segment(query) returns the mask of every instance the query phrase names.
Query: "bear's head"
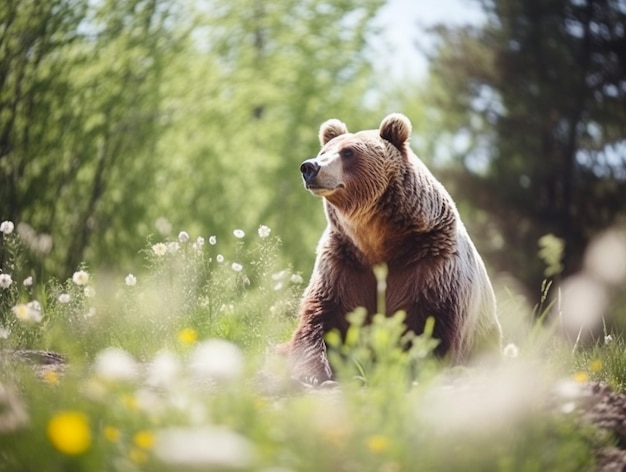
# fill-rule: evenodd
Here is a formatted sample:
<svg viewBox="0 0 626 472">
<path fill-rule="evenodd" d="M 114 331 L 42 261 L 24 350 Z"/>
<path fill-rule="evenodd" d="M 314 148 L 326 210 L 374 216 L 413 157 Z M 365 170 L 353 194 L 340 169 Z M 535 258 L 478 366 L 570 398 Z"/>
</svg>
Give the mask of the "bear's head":
<svg viewBox="0 0 626 472">
<path fill-rule="evenodd" d="M 323 197 L 335 207 L 347 211 L 357 207 L 362 208 L 374 203 L 385 191 L 391 178 L 396 175 L 409 156 L 408 142 L 412 127 L 408 117 L 394 112 L 383 119 L 378 130 L 371 130 L 349 133 L 345 124 L 337 119 L 331 119 L 320 125 L 319 138 L 322 148 L 315 158 L 304 161 L 300 167 L 305 187 L 314 194 Z"/>
</svg>

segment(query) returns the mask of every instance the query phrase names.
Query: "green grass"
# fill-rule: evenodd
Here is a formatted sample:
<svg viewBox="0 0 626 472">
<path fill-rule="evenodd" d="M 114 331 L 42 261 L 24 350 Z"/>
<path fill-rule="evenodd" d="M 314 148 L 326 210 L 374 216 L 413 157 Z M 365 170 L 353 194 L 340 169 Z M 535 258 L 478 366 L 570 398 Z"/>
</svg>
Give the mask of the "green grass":
<svg viewBox="0 0 626 472">
<path fill-rule="evenodd" d="M 553 393 L 559 382 L 605 381 L 619 391 L 626 390 L 625 345 L 621 337 L 574 350 L 545 328 L 529 329 L 517 357 L 503 359 L 502 363 L 456 369 L 431 356 L 436 343 L 427 333 L 413 338 L 407 351 L 401 313 L 391 318 L 375 317 L 373 325 L 363 326 L 360 312 L 349 315 L 353 326 L 344 345 L 331 333 L 328 339 L 341 388 L 327 389 L 298 388 L 283 379 L 284 365 L 270 348 L 288 338 L 296 323 L 294 316 L 303 285 L 301 276 L 278 264 L 279 240 L 262 233 L 195 247 L 190 240 L 158 256 L 151 245 L 144 251 L 145 269 L 136 271 L 136 286 L 125 285 L 126 274 L 89 273 L 88 290 L 71 280 L 38 282 L 27 288 L 21 283 L 29 268 L 20 266 L 18 236 L 4 235 L 5 273 L 20 274 L 7 289 L 0 289 L 0 326 L 11 331 L 0 343 L 0 349 L 48 349 L 65 355 L 69 365 L 61 372 L 39 371 L 5 353 L 0 360 L 0 471 L 144 471 L 213 470 L 287 471 L 522 470 L 594 470 L 596 450 L 613 440 L 579 421 L 579 407 L 570 408 L 571 399 Z M 35 299 L 42 304 L 41 322 L 20 321 L 12 309 Z M 217 260 L 221 252 L 236 255 L 230 260 Z M 70 295 L 67 304 L 59 301 L 61 294 Z"/>
</svg>

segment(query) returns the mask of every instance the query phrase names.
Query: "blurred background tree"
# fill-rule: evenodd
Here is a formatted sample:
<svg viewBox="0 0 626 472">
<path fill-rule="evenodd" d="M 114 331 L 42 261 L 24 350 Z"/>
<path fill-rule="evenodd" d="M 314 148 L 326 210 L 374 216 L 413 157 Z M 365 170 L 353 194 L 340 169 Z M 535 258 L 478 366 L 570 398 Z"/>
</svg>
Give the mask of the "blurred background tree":
<svg viewBox="0 0 626 472">
<path fill-rule="evenodd" d="M 266 2 L 254 0 L 187 2 L 176 0 L 50 0 L 11 0 L 0 7 L 0 216 L 17 222 L 31 249 L 31 263 L 42 274 L 67 276 L 84 260 L 97 267 L 136 267 L 136 252 L 145 245 L 145 237 L 159 229 L 154 238 L 176 235 L 181 228 L 203 235 L 226 236 L 236 227 L 254 231 L 261 223 L 269 225 L 282 237 L 289 260 L 298 268 L 308 270 L 324 220 L 319 201 L 300 188 L 299 163 L 317 152 L 317 125 L 332 115 L 340 116 L 356 127 L 371 124 L 363 98 L 371 84 L 371 61 L 364 55 L 371 20 L 384 1 L 300 1 Z"/>
<path fill-rule="evenodd" d="M 626 7 L 623 2 L 607 0 L 486 0 L 481 3 L 487 15 L 486 25 L 477 27 L 438 27 L 434 30 L 438 43 L 431 57 L 431 74 L 428 97 L 442 129 L 447 130 L 452 159 L 446 176 L 454 183 L 455 194 L 486 212 L 473 221 L 474 234 L 481 235 L 477 241 L 493 265 L 518 277 L 533 296 L 538 297 L 544 270 L 542 262 L 536 257 L 539 238 L 551 233 L 564 241 L 563 267 L 565 276 L 579 269 L 583 252 L 591 237 L 600 230 L 624 220 L 626 205 Z"/>
</svg>

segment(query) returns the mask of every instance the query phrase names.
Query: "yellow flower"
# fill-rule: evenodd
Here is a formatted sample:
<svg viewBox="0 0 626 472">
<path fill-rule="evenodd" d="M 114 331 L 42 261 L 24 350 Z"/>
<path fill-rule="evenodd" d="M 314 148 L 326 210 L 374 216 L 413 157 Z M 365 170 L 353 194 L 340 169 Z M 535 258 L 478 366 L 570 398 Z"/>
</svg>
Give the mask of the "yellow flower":
<svg viewBox="0 0 626 472">
<path fill-rule="evenodd" d="M 140 464 L 144 463 L 148 461 L 148 457 L 146 453 L 142 450 L 137 448 L 132 448 L 129 453 L 129 456 L 132 462 L 139 464 Z"/>
<path fill-rule="evenodd" d="M 136 433 L 133 437 L 133 441 L 136 446 L 142 449 L 150 449 L 154 446 L 155 440 L 154 434 L 149 431 L 143 430 Z"/>
<path fill-rule="evenodd" d="M 22 321 L 29 320 L 30 316 L 30 310 L 26 304 L 19 304 L 15 306 L 12 309 L 16 317 Z"/>
<path fill-rule="evenodd" d="M 390 441 L 386 436 L 380 435 L 375 435 L 368 438 L 367 446 L 370 451 L 377 454 L 382 453 L 388 450 L 390 446 Z"/>
<path fill-rule="evenodd" d="M 194 329 L 190 328 L 186 328 L 181 330 L 178 334 L 178 340 L 183 344 L 193 344 L 197 339 L 197 333 Z"/>
<path fill-rule="evenodd" d="M 574 380 L 579 383 L 584 383 L 588 382 L 589 378 L 588 374 L 586 372 L 580 371 L 578 372 L 576 372 L 573 376 Z"/>
<path fill-rule="evenodd" d="M 43 375 L 43 381 L 49 384 L 58 384 L 59 380 L 59 376 L 57 372 L 50 370 L 46 371 Z"/>
<path fill-rule="evenodd" d="M 589 365 L 591 371 L 595 373 L 597 373 L 601 371 L 603 365 L 601 360 L 600 359 L 596 359 L 592 361 L 591 361 Z"/>
<path fill-rule="evenodd" d="M 103 430 L 104 437 L 110 442 L 117 442 L 120 438 L 121 435 L 119 429 L 116 428 L 112 426 L 105 426 Z"/>
<path fill-rule="evenodd" d="M 47 432 L 48 436 L 51 442 L 56 449 L 65 454 L 72 455 L 77 455 L 86 451 L 89 447 L 91 443 L 91 433 L 87 418 L 84 414 L 74 411 L 66 411 L 58 413 L 48 421 Z"/>
<path fill-rule="evenodd" d="M 122 401 L 125 407 L 131 410 L 137 410 L 139 409 L 139 405 L 134 395 L 129 394 L 125 394 L 122 398 Z"/>
</svg>

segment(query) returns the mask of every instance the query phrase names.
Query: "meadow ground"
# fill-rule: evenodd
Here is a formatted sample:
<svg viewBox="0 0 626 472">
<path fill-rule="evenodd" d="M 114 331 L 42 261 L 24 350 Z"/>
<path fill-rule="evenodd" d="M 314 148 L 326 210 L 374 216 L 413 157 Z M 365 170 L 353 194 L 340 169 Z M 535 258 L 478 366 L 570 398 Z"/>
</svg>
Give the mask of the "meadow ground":
<svg viewBox="0 0 626 472">
<path fill-rule="evenodd" d="M 271 354 L 272 346 L 286 340 L 296 324 L 294 314 L 304 284 L 302 276 L 279 264 L 280 241 L 264 225 L 253 235 L 236 229 L 229 240 L 193 238 L 183 231 L 173 240 L 150 243 L 143 253 L 145 264 L 133 274 L 91 273 L 87 266 L 79 267 L 70 279 L 39 281 L 25 265 L 21 238 L 13 231 L 3 231 L 3 262 L 0 283 L 0 471 L 137 471 L 221 470 L 280 471 L 549 470 L 568 471 L 595 470 L 623 460 L 619 449 L 626 409 L 621 393 L 626 389 L 626 346 L 621 336 L 606 331 L 594 341 L 574 346 L 559 335 L 559 323 L 534 323 L 523 314 L 526 331 L 505 347 L 502 361 L 475 367 L 452 368 L 431 355 L 436 343 L 427 333 L 413 339 L 407 351 L 401 313 L 391 318 L 375 317 L 373 324 L 364 327 L 360 313 L 351 314 L 352 326 L 344 345 L 331 335 L 328 340 L 340 385 L 312 388 L 286 378 L 283 360 Z"/>
</svg>

